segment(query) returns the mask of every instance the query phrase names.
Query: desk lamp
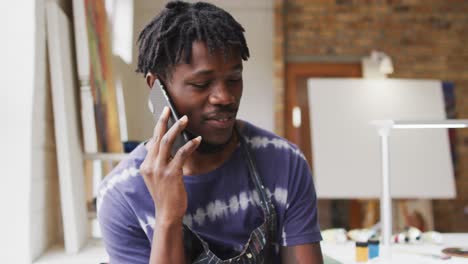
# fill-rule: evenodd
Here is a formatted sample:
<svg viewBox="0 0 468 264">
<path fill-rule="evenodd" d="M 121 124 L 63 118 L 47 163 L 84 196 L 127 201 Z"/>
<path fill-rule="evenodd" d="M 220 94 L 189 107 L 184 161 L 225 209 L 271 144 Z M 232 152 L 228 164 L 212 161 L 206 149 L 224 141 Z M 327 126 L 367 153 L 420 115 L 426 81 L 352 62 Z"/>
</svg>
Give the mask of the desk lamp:
<svg viewBox="0 0 468 264">
<path fill-rule="evenodd" d="M 468 119 L 464 119 L 462 120 L 415 120 L 411 121 L 405 120 L 376 120 L 371 122 L 370 124 L 375 126 L 379 134 L 381 143 L 382 179 L 382 189 L 380 201 L 381 226 L 382 234 L 382 248 L 381 253 L 383 259 L 391 259 L 391 251 L 390 244 L 391 246 L 392 218 L 391 195 L 390 191 L 389 148 L 388 139 L 390 135 L 390 131 L 393 129 L 423 129 L 432 128 L 430 129 L 439 128 L 468 128 Z"/>
</svg>

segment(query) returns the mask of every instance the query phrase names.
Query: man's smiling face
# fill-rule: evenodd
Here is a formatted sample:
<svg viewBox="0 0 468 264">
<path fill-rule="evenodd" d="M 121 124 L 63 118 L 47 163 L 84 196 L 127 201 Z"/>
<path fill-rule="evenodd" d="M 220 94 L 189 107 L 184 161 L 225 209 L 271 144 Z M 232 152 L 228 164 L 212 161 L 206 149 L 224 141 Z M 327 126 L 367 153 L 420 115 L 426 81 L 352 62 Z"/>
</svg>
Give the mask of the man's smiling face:
<svg viewBox="0 0 468 264">
<path fill-rule="evenodd" d="M 202 136 L 204 142 L 213 145 L 223 145 L 230 141 L 232 134 L 236 119 L 237 112 L 242 94 L 243 87 L 242 72 L 242 60 L 240 55 L 234 50 L 227 57 L 220 51 L 215 51 L 210 53 L 204 42 L 197 41 L 192 44 L 192 52 L 189 64 L 183 63 L 179 63 L 172 69 L 167 86 L 167 91 L 176 109 L 180 116 L 187 115 L 189 121 L 187 130 L 192 134 Z"/>
</svg>

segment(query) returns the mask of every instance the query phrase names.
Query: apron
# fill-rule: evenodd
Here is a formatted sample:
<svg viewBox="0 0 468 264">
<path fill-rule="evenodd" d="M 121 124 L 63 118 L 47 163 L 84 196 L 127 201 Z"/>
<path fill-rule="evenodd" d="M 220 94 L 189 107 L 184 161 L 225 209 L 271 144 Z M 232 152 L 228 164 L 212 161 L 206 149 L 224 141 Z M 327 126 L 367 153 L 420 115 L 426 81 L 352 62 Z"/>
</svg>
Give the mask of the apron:
<svg viewBox="0 0 468 264">
<path fill-rule="evenodd" d="M 269 263 L 273 263 L 273 258 L 274 248 L 273 244 L 276 240 L 276 215 L 275 208 L 270 198 L 267 194 L 261 178 L 257 170 L 253 159 L 250 152 L 245 138 L 238 133 L 243 154 L 248 164 L 250 179 L 252 180 L 259 195 L 261 207 L 264 215 L 264 221 L 260 226 L 253 230 L 241 253 L 229 259 L 223 260 L 218 257 L 209 249 L 209 245 L 195 232 L 184 224 L 184 247 L 188 263 L 201 264 L 247 263 L 253 263 L 258 264 Z"/>
</svg>

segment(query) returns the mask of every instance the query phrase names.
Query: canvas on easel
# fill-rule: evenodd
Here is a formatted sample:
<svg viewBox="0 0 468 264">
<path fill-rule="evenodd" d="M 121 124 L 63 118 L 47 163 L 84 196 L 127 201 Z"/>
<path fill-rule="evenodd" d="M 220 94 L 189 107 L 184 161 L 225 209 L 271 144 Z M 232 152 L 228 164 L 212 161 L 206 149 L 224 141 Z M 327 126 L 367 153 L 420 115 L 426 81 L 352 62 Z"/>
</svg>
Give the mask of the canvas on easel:
<svg viewBox="0 0 468 264">
<path fill-rule="evenodd" d="M 311 78 L 308 82 L 308 92 L 310 108 L 310 118 L 316 185 L 319 198 L 353 198 L 368 199 L 381 197 L 381 168 L 379 139 L 374 127 L 368 123 L 373 120 L 395 119 L 400 120 L 442 120 L 446 118 L 441 82 L 436 80 L 385 79 L 382 80 L 357 79 Z M 398 199 L 416 198 L 421 199 L 445 199 L 455 197 L 454 171 L 450 151 L 449 137 L 446 129 L 406 130 L 393 131 L 390 140 L 390 162 L 392 197 Z"/>
<path fill-rule="evenodd" d="M 366 199 L 379 198 L 381 191 L 381 185 L 379 152 L 380 148 L 378 136 L 373 127 L 368 124 L 372 120 L 386 119 L 413 120 L 442 120 L 446 118 L 441 81 L 427 80 L 384 79 L 380 80 L 360 79 L 323 79 L 313 78 L 308 80 L 308 90 L 310 109 L 310 121 L 312 133 L 313 165 L 318 198 L 353 198 Z M 392 131 L 390 139 L 391 191 L 392 197 L 397 199 L 440 199 L 453 198 L 455 194 L 454 174 L 447 129 L 433 130 Z M 409 224 L 426 229 L 434 228 L 431 203 L 426 200 L 418 200 L 395 205 L 396 217 L 394 227 L 400 229 Z M 377 214 L 370 219 L 365 219 L 365 226 L 374 225 Z"/>
</svg>

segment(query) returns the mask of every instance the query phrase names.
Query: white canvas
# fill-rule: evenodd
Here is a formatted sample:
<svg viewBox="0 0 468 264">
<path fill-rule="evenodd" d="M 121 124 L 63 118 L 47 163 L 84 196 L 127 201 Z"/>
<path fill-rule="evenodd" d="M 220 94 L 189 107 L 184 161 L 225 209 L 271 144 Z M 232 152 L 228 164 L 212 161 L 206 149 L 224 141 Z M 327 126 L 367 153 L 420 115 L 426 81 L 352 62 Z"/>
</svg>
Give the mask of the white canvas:
<svg viewBox="0 0 468 264">
<path fill-rule="evenodd" d="M 368 124 L 370 120 L 385 119 L 412 120 L 440 120 L 445 118 L 443 95 L 440 81 L 389 79 L 382 80 L 350 79 L 317 79 L 313 78 L 308 80 L 308 89 L 313 158 L 313 169 L 319 198 L 379 198 L 381 193 L 381 162 L 379 137 L 374 126 Z M 401 129 L 392 131 L 389 137 L 391 194 L 393 198 L 453 198 L 455 194 L 454 178 L 447 129 L 421 129 L 415 130 Z"/>
<path fill-rule="evenodd" d="M 75 102 L 77 94 L 75 85 L 72 55 L 71 32 L 71 24 L 65 14 L 55 2 L 47 2 L 47 38 L 52 89 L 52 96 L 59 175 L 60 195 L 64 232 L 65 248 L 67 253 L 77 253 L 85 243 L 88 237 L 88 229 L 84 182 L 82 149 L 80 142 L 77 108 Z"/>
<path fill-rule="evenodd" d="M 94 103 L 90 83 L 89 85 L 90 71 L 90 64 L 87 29 L 86 22 L 86 17 L 85 2 L 81 0 L 73 0 L 73 11 L 76 59 L 77 69 L 80 86 L 81 120 L 83 135 L 84 150 L 88 153 L 94 153 L 98 151 L 95 116 L 94 109 Z"/>
</svg>

